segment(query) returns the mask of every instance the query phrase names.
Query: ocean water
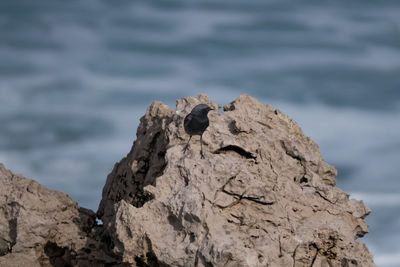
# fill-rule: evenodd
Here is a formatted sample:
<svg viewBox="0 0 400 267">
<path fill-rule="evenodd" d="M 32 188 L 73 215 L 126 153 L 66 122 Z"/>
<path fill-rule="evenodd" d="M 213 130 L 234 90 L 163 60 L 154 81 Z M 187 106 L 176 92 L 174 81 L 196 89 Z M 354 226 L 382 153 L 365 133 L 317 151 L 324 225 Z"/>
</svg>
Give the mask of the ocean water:
<svg viewBox="0 0 400 267">
<path fill-rule="evenodd" d="M 337 186 L 350 193 L 353 198 L 365 200 L 373 212 L 366 218 L 371 230 L 361 241 L 366 242 L 379 266 L 400 266 L 400 178 L 398 167 L 400 160 L 400 3 L 396 0 L 375 1 L 371 0 L 335 1 L 238 0 L 222 1 L 198 0 L 145 1 L 109 0 L 64 1 L 56 0 L 0 0 L 0 161 L 13 171 L 35 179 L 49 188 L 65 192 L 81 205 L 96 210 L 106 177 L 115 163 L 127 154 L 134 140 L 139 119 L 153 100 L 160 100 L 174 108 L 176 98 L 205 92 L 215 102 L 225 105 L 244 92 L 280 109 L 298 122 L 305 133 L 318 143 L 325 160 L 338 168 Z"/>
</svg>

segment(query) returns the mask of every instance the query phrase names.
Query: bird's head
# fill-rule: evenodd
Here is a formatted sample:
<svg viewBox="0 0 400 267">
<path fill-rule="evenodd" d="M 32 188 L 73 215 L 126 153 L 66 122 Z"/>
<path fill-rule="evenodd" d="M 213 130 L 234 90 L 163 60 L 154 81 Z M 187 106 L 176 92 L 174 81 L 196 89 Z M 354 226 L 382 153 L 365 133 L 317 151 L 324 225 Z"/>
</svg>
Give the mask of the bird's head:
<svg viewBox="0 0 400 267">
<path fill-rule="evenodd" d="M 196 106 L 195 106 L 191 112 L 191 113 L 196 114 L 198 114 L 207 115 L 210 110 L 215 110 L 209 106 L 205 104 L 200 104 Z"/>
</svg>

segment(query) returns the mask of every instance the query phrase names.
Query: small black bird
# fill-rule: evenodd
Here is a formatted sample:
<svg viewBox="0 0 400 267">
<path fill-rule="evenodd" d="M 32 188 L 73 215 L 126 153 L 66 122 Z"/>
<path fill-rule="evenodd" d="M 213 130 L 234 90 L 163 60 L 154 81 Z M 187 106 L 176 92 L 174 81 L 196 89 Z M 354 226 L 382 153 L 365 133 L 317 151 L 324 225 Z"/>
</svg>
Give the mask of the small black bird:
<svg viewBox="0 0 400 267">
<path fill-rule="evenodd" d="M 202 159 L 204 156 L 202 148 L 202 135 L 206 129 L 209 125 L 209 120 L 207 116 L 208 112 L 213 109 L 207 105 L 205 104 L 200 104 L 196 106 L 195 106 L 189 114 L 185 117 L 184 122 L 184 128 L 187 134 L 191 135 L 188 142 L 185 146 L 183 150 L 185 153 L 188 148 L 189 144 L 189 143 L 192 137 L 192 135 L 200 135 L 201 149 L 200 154 Z"/>
</svg>

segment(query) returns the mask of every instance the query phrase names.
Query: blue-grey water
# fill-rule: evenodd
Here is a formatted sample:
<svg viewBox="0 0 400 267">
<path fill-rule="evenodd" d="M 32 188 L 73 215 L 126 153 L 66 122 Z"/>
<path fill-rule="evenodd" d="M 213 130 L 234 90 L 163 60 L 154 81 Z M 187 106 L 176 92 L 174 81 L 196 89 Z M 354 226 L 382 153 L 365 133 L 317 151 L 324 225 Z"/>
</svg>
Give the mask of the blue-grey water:
<svg viewBox="0 0 400 267">
<path fill-rule="evenodd" d="M 160 100 L 174 107 L 176 98 L 206 92 L 215 103 L 226 104 L 242 93 L 247 93 L 280 109 L 299 122 L 305 133 L 318 143 L 325 160 L 339 168 L 338 187 L 365 201 L 373 211 L 367 219 L 371 232 L 362 239 L 372 251 L 379 266 L 400 266 L 400 74 L 400 0 L 351 0 L 321 1 L 251 0 L 172 0 L 168 1 L 88 0 L 83 1 L 37 0 L 0 0 L 0 161 L 13 171 L 35 179 L 49 188 L 66 192 L 81 205 L 96 210 L 106 177 L 115 163 L 128 152 L 135 138 L 136 127 L 147 106 L 154 100 Z"/>
</svg>

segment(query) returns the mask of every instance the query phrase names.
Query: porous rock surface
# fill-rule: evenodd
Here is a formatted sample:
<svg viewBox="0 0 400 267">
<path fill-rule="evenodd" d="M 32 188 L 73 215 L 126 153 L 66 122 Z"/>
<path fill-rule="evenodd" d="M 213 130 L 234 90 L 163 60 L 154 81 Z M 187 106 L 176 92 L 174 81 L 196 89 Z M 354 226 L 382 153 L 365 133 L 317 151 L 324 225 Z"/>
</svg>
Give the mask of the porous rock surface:
<svg viewBox="0 0 400 267">
<path fill-rule="evenodd" d="M 120 261 L 132 266 L 375 266 L 371 255 L 366 246 L 355 240 L 369 232 L 364 219 L 371 211 L 362 201 L 350 199 L 348 194 L 335 187 L 336 169 L 323 161 L 317 145 L 303 134 L 299 126 L 285 114 L 246 95 L 242 95 L 229 105 L 224 106 L 224 112 L 219 114 L 217 105 L 213 103 L 204 94 L 193 97 L 178 99 L 175 111 L 160 102 L 152 102 L 141 122 L 137 132 L 137 139 L 128 155 L 115 165 L 103 190 L 103 197 L 97 213 L 104 223 L 103 234 L 110 243 L 110 250 Z M 196 104 L 205 103 L 217 109 L 209 113 L 210 125 L 203 135 L 205 159 L 201 159 L 199 137 L 193 137 L 188 151 L 184 154 L 182 150 L 189 137 L 183 130 L 183 119 Z"/>
<path fill-rule="evenodd" d="M 0 267 L 40 267 L 55 266 L 59 267 L 74 266 L 104 266 L 108 264 L 118 264 L 113 255 L 110 256 L 103 252 L 108 250 L 98 238 L 100 230 L 96 226 L 94 212 L 80 207 L 68 196 L 58 191 L 53 191 L 34 181 L 15 174 L 8 170 L 0 162 Z"/>
</svg>

